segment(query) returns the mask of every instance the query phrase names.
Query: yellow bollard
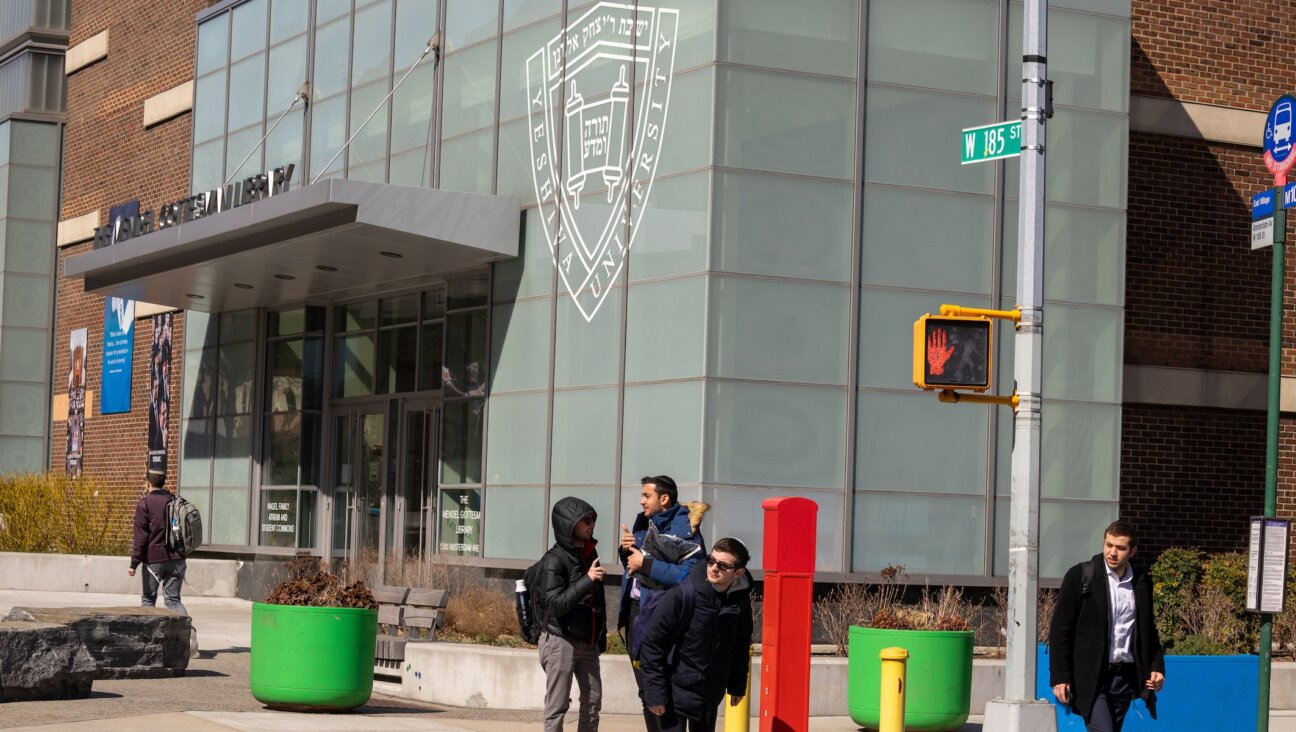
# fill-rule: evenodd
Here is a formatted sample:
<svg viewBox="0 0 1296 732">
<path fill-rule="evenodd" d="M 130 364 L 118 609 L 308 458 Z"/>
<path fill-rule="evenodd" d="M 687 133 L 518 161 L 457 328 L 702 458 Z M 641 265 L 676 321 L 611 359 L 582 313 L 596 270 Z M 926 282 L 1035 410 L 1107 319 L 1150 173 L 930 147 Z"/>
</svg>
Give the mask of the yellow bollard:
<svg viewBox="0 0 1296 732">
<path fill-rule="evenodd" d="M 723 704 L 724 710 L 724 732 L 748 732 L 749 728 L 750 698 L 750 674 L 749 674 L 746 693 L 736 706 L 730 706 L 731 697 L 726 693 Z"/>
<path fill-rule="evenodd" d="M 905 732 L 905 688 L 907 651 L 899 647 L 884 648 L 880 653 L 881 661 L 880 703 L 879 732 Z"/>
</svg>

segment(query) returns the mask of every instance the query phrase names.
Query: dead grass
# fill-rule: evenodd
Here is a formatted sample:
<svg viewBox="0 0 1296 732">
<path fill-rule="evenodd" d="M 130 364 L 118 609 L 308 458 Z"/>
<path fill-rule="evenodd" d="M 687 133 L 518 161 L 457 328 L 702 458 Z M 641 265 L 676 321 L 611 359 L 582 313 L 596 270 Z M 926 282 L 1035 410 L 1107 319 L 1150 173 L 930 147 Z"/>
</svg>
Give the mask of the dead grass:
<svg viewBox="0 0 1296 732">
<path fill-rule="evenodd" d="M 451 594 L 446 608 L 444 632 L 448 634 L 460 636 L 482 642 L 499 642 L 512 645 L 514 641 L 520 641 L 520 630 L 517 620 L 514 597 L 508 593 L 483 586 L 477 585 L 463 588 L 460 592 Z"/>
</svg>

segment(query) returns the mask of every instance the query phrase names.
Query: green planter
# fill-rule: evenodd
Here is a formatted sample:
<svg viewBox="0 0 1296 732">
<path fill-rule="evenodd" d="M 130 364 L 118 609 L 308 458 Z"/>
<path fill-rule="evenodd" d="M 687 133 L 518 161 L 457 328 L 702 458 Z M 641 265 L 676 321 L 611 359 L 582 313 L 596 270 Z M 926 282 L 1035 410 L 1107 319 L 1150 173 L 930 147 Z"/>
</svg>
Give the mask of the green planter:
<svg viewBox="0 0 1296 732">
<path fill-rule="evenodd" d="M 270 707 L 311 711 L 334 711 L 352 709 L 367 702 L 372 692 L 378 611 L 370 609 L 292 606 L 254 603 L 252 613 L 250 684 L 253 697 Z"/>
<path fill-rule="evenodd" d="M 958 729 L 968 720 L 970 704 L 974 634 L 970 631 L 912 631 L 881 629 L 851 626 L 848 653 L 848 707 L 852 720 L 860 726 L 876 730 L 879 726 L 880 672 L 880 650 L 890 647 L 901 647 L 908 651 L 906 674 L 905 729 L 911 732 L 938 732 Z"/>
</svg>

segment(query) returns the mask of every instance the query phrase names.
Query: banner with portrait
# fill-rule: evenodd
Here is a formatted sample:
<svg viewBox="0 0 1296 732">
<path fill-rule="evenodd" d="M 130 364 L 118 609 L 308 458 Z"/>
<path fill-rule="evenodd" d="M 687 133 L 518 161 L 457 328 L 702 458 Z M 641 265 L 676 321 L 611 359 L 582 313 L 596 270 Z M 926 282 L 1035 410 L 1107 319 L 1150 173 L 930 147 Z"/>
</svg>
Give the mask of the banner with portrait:
<svg viewBox="0 0 1296 732">
<path fill-rule="evenodd" d="M 155 315 L 152 319 L 152 341 L 150 363 L 148 439 L 148 450 L 147 471 L 166 474 L 168 437 L 167 432 L 169 413 L 172 349 L 173 312 Z"/>
<path fill-rule="evenodd" d="M 66 472 L 70 476 L 79 478 L 83 469 L 83 448 L 85 433 L 87 328 L 71 330 L 69 344 L 68 403 L 67 418 Z"/>
<path fill-rule="evenodd" d="M 102 361 L 101 414 L 128 413 L 131 409 L 131 378 L 133 355 L 135 301 L 110 296 L 105 298 L 103 356 Z"/>
</svg>

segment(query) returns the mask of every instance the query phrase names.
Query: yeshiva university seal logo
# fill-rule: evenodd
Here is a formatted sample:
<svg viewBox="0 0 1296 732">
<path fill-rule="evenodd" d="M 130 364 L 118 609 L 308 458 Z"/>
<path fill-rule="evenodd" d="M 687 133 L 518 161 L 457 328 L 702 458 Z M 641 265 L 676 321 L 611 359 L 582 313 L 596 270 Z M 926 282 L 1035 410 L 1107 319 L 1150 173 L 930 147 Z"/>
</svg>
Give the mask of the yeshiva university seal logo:
<svg viewBox="0 0 1296 732">
<path fill-rule="evenodd" d="M 623 266 L 644 213 L 656 170 L 666 124 L 678 26 L 678 10 L 600 2 L 566 27 L 526 61 L 531 167 L 543 226 L 559 276 L 587 322 L 594 317 Z"/>
</svg>

